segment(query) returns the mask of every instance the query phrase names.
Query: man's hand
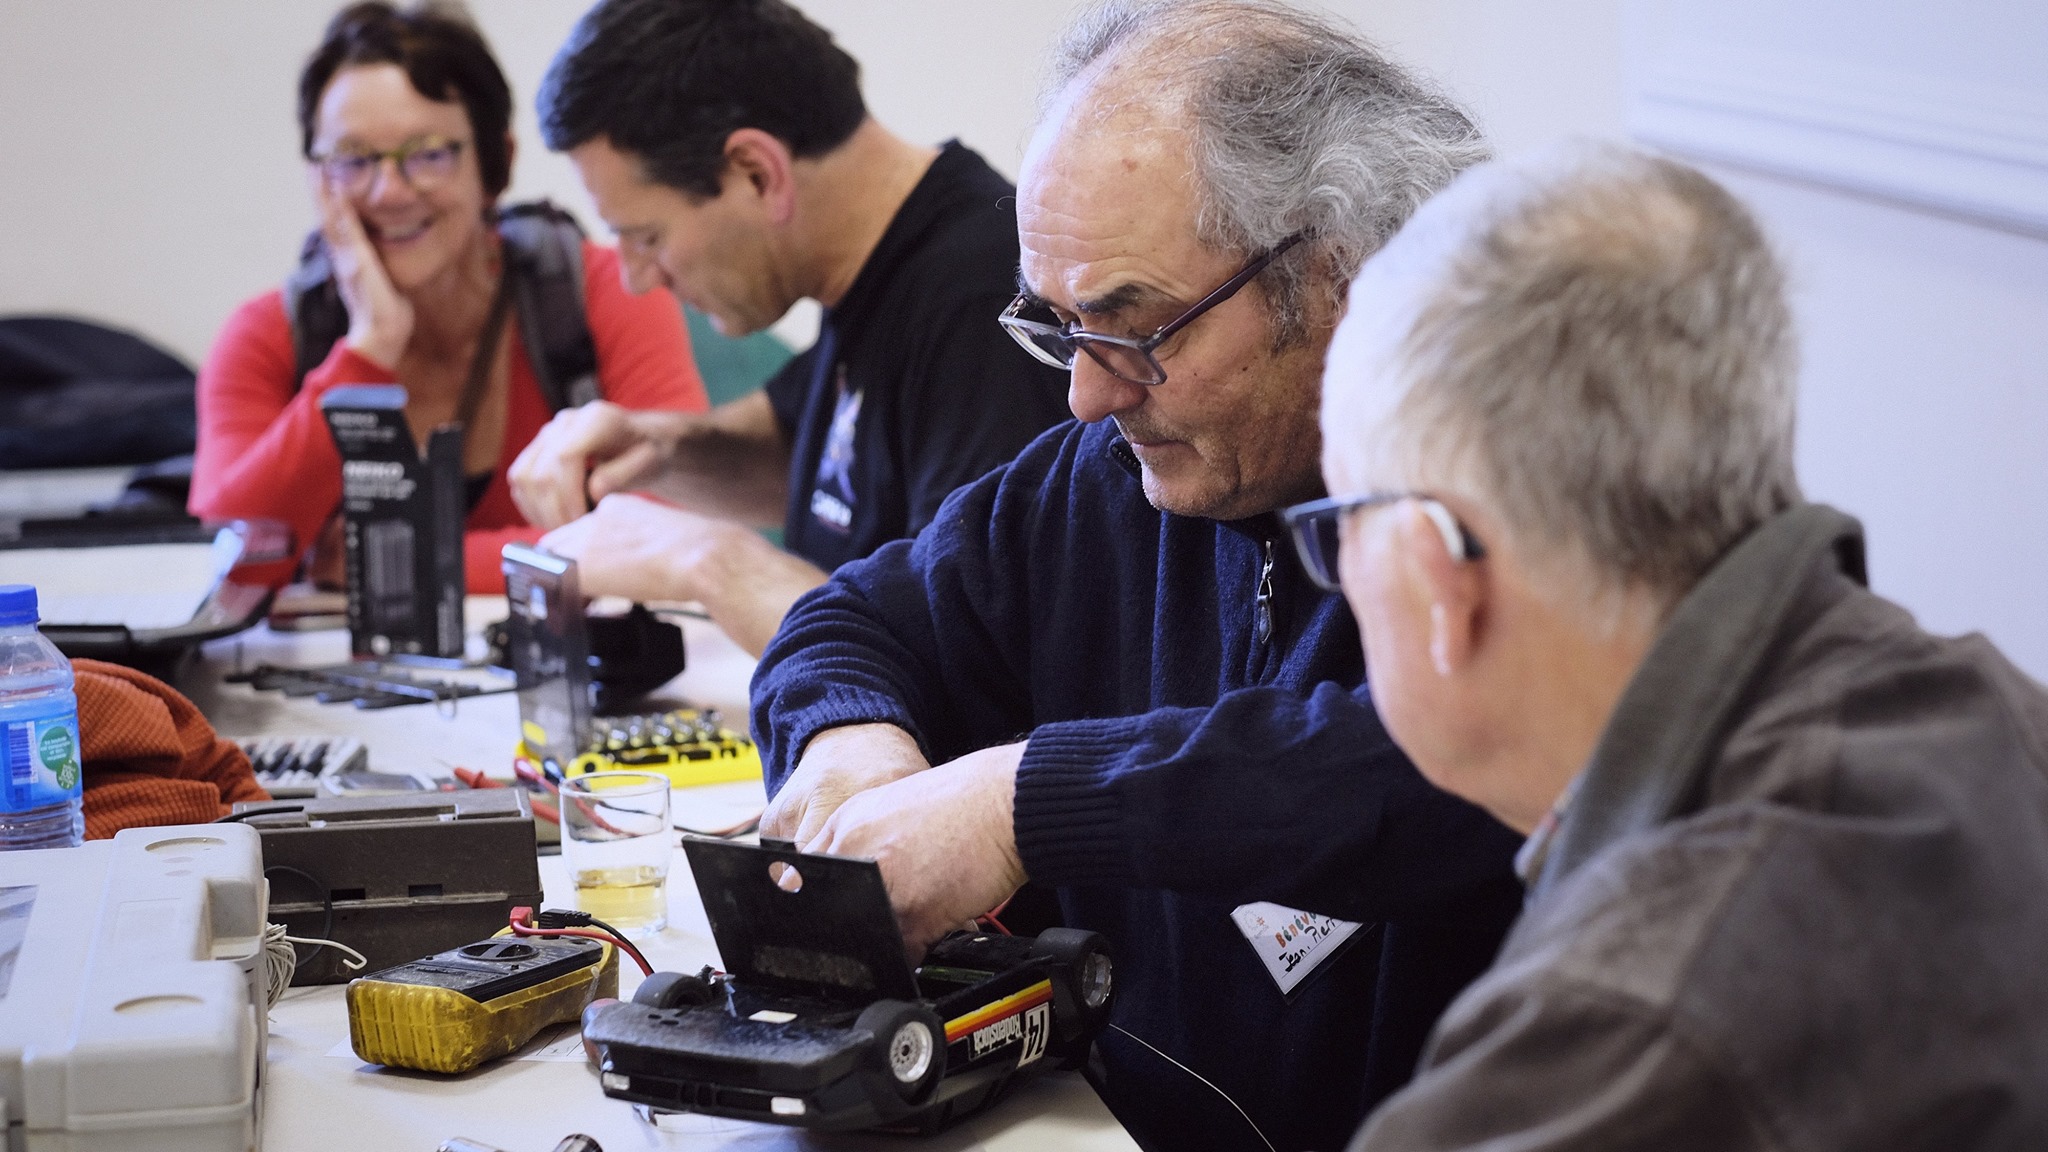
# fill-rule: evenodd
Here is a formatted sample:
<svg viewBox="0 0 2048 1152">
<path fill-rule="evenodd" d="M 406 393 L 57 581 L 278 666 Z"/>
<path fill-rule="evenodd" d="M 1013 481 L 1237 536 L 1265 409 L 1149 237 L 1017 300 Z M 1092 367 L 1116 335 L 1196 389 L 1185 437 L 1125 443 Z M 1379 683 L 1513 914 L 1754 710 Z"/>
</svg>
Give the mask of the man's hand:
<svg viewBox="0 0 2048 1152">
<path fill-rule="evenodd" d="M 338 290 L 349 317 L 349 329 L 344 342 L 359 354 L 389 370 L 397 368 L 416 325 L 414 306 L 393 285 L 358 215 L 346 197 L 331 190 L 316 168 L 312 177 L 316 202 L 321 212 L 321 229 Z"/>
<path fill-rule="evenodd" d="M 762 817 L 760 828 L 762 836 L 790 840 L 801 846 L 816 837 L 833 813 L 853 795 L 928 770 L 930 766 L 910 734 L 895 725 L 876 723 L 831 728 L 817 734 L 807 744 L 796 767 Z"/>
<path fill-rule="evenodd" d="M 868 789 L 845 799 L 815 837 L 799 843 L 804 851 L 877 860 L 913 964 L 937 938 L 1001 904 L 1027 880 L 1015 847 L 1013 820 L 1016 771 L 1026 745 L 1021 742 L 985 749 L 891 783 Z"/>
<path fill-rule="evenodd" d="M 541 548 L 577 562 L 580 590 L 586 597 L 617 596 L 636 601 L 698 601 L 705 595 L 692 577 L 707 554 L 716 553 L 727 535 L 750 530 L 637 495 L 619 494 L 604 497 L 590 513 L 548 533 L 540 542 Z"/>
<path fill-rule="evenodd" d="M 593 501 L 637 487 L 657 473 L 668 456 L 682 416 L 678 413 L 630 410 L 603 400 L 558 413 L 517 457 L 507 471 L 514 501 L 528 522 L 547 531 L 557 529 L 588 512 Z"/>
</svg>

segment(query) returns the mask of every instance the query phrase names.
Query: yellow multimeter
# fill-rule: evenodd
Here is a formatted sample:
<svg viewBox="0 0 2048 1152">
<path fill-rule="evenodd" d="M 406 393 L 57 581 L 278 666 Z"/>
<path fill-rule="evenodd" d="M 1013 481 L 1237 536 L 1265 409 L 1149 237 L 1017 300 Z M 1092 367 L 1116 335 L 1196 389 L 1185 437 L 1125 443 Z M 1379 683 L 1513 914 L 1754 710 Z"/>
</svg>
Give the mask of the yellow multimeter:
<svg viewBox="0 0 2048 1152">
<path fill-rule="evenodd" d="M 591 1000 L 618 996 L 617 949 L 606 941 L 574 936 L 512 936 L 509 929 L 497 936 L 353 980 L 346 989 L 351 1044 L 358 1057 L 372 1063 L 438 1073 L 460 1073 L 514 1052 L 551 1024 L 576 1021 Z"/>
</svg>

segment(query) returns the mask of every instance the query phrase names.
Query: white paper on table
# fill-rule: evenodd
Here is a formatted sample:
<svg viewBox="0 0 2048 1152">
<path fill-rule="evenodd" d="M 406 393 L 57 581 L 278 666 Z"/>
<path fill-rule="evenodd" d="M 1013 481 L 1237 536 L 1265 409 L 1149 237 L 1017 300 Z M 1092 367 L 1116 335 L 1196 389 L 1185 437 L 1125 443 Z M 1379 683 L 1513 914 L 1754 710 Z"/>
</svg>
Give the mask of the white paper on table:
<svg viewBox="0 0 2048 1152">
<path fill-rule="evenodd" d="M 224 529 L 212 543 L 168 543 L 56 548 L 0 549 L 0 584 L 32 584 L 36 586 L 41 620 L 53 625 L 124 625 L 135 631 L 175 628 L 190 622 L 238 558 L 241 544 L 235 533 Z"/>
</svg>

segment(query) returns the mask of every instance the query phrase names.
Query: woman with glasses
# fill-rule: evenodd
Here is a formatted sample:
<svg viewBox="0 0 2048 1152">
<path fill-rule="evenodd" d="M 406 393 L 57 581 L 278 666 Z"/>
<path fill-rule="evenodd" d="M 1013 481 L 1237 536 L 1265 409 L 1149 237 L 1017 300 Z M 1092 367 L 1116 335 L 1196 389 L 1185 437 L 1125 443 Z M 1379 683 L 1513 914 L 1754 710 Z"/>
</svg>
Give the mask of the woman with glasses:
<svg viewBox="0 0 2048 1152">
<path fill-rule="evenodd" d="M 427 4 L 404 12 L 377 1 L 353 5 L 336 16 L 300 77 L 298 111 L 307 175 L 320 223 L 286 288 L 261 294 L 238 309 L 217 339 L 198 383 L 199 431 L 190 508 L 208 518 L 265 517 L 289 523 L 301 544 L 314 544 L 311 568 L 319 582 L 338 584 L 340 462 L 318 405 L 324 392 L 343 384 L 400 383 L 408 389 L 407 418 L 421 445 L 435 427 L 458 420 L 465 429 L 463 461 L 469 496 L 465 562 L 472 592 L 500 590 L 498 552 L 507 541 L 538 539 L 511 501 L 504 470 L 558 408 L 588 398 L 589 359 L 594 352 L 595 395 L 630 408 L 701 410 L 707 406 L 678 308 L 662 293 L 633 297 L 622 288 L 615 251 L 584 242 L 565 216 L 547 206 L 500 210 L 513 159 L 510 89 L 482 37 L 460 14 Z"/>
</svg>

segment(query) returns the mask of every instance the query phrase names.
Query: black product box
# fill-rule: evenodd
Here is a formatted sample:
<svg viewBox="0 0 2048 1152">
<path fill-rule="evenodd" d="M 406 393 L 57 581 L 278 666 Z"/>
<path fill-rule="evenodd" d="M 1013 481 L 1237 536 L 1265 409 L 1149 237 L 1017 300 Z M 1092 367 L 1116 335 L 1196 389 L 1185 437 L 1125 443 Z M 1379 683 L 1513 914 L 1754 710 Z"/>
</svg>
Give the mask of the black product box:
<svg viewBox="0 0 2048 1152">
<path fill-rule="evenodd" d="M 369 964 L 357 973 L 344 969 L 337 949 L 302 944 L 294 985 L 338 983 L 489 937 L 506 926 L 512 907 L 542 906 L 531 809 L 523 789 L 507 788 L 238 803 L 234 813 L 260 834 L 271 918 L 297 937 L 331 939 L 362 952 Z"/>
<path fill-rule="evenodd" d="M 360 385 L 335 388 L 322 397 L 322 408 L 342 460 L 344 526 L 351 649 L 359 658 L 409 654 L 458 659 L 463 653 L 465 583 L 463 537 L 465 514 L 462 468 L 463 437 L 460 424 L 443 425 L 431 432 L 424 457 L 417 452 L 405 414 L 406 390 L 400 385 Z"/>
<path fill-rule="evenodd" d="M 523 739 L 530 749 L 559 765 L 567 766 L 584 750 L 593 726 L 593 698 L 584 606 L 574 562 L 516 542 L 501 550 L 508 604 L 506 624 L 508 655 L 515 670 Z"/>
</svg>

